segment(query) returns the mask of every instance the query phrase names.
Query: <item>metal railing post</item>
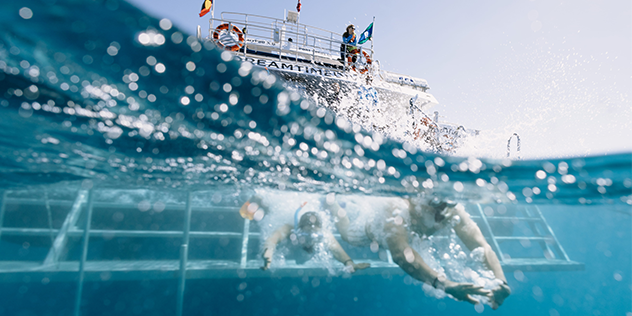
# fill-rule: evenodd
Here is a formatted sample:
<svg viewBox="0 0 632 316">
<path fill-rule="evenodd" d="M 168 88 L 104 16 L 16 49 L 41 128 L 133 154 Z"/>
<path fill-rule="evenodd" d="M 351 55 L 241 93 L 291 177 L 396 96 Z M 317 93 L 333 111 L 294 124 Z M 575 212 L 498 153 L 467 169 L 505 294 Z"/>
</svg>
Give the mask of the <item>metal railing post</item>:
<svg viewBox="0 0 632 316">
<path fill-rule="evenodd" d="M 53 256 L 56 256 L 55 249 L 52 247 L 55 239 L 52 224 L 52 215 L 47 190 L 44 190 L 45 208 L 46 206 L 48 220 L 49 232 L 50 237 L 51 241 L 51 249 L 53 252 Z"/>
<path fill-rule="evenodd" d="M 11 191 L 5 191 L 3 194 L 2 199 L 2 203 L 0 207 L 0 238 L 1 240 L 3 224 L 4 216 L 6 209 L 6 205 L 7 197 L 10 192 Z"/>
<path fill-rule="evenodd" d="M 78 286 L 76 295 L 75 306 L 75 310 L 74 315 L 79 316 L 81 312 L 81 302 L 84 279 L 85 271 L 85 264 L 87 259 L 87 255 L 89 243 L 89 234 L 91 222 L 92 213 L 93 197 L 93 191 L 92 188 L 89 192 L 86 219 L 83 237 L 83 244 L 81 260 L 79 264 L 79 271 Z"/>
<path fill-rule="evenodd" d="M 282 54 L 283 50 L 282 45 L 283 41 L 284 31 L 282 28 L 279 28 L 279 61 L 283 60 L 282 59 Z"/>
<path fill-rule="evenodd" d="M 247 264 L 247 255 L 249 239 L 250 224 L 250 220 L 248 219 L 244 219 L 244 226 L 242 243 L 241 258 L 240 264 L 241 268 L 245 268 Z"/>
<path fill-rule="evenodd" d="M 343 43 L 343 49 L 342 53 L 344 69 L 346 72 L 348 69 L 348 47 L 346 43 Z"/>
<path fill-rule="evenodd" d="M 314 36 L 314 43 L 312 49 L 312 62 L 315 62 L 315 57 L 316 43 L 316 39 Z M 307 46 L 307 34 L 306 32 L 305 39 L 305 43 L 306 41 L 305 45 Z"/>
<path fill-rule="evenodd" d="M 330 34 L 330 42 L 329 40 L 330 44 L 330 48 L 329 46 L 330 51 L 333 51 L 333 46 L 332 48 L 333 40 L 333 35 L 335 34 L 331 33 Z"/>
<path fill-rule="evenodd" d="M 299 62 L 298 61 L 299 53 L 299 29 L 297 24 L 296 31 L 296 38 L 295 43 L 296 41 L 295 48 L 295 61 Z"/>
<path fill-rule="evenodd" d="M 191 192 L 187 192 L 187 197 L 184 226 L 183 231 L 183 243 L 180 250 L 180 271 L 178 287 L 177 310 L 177 315 L 182 316 L 183 312 L 183 302 L 185 289 L 186 275 L 186 269 L 188 257 L 189 233 L 190 231 L 191 209 L 191 203 L 192 197 Z"/>
<path fill-rule="evenodd" d="M 246 14 L 245 18 L 244 35 L 244 50 L 243 54 L 244 58 L 244 62 L 246 60 L 248 44 L 247 40 L 248 38 L 247 34 L 249 30 L 248 29 L 248 17 Z"/>
</svg>

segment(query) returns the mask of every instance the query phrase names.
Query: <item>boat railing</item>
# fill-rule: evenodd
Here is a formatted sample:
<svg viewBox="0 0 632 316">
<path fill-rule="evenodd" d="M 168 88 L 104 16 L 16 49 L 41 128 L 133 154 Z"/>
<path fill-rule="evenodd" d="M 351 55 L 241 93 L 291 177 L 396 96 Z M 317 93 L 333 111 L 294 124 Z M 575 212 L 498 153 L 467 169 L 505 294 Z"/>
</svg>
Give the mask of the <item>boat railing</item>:
<svg viewBox="0 0 632 316">
<path fill-rule="evenodd" d="M 284 59 L 321 64 L 337 67 L 349 68 L 354 65 L 348 62 L 346 56 L 342 53 L 347 51 L 347 45 L 341 41 L 341 34 L 303 24 L 290 22 L 280 19 L 257 15 L 232 12 L 223 12 L 219 18 L 209 18 L 209 41 L 216 27 L 226 23 L 230 25 L 231 30 L 233 25 L 244 33 L 244 45 L 237 54 L 243 54 L 245 59 L 247 53 L 254 53 L 270 57 L 275 57 L 280 60 Z M 373 49 L 359 47 L 361 56 L 364 52 L 373 60 Z"/>
</svg>

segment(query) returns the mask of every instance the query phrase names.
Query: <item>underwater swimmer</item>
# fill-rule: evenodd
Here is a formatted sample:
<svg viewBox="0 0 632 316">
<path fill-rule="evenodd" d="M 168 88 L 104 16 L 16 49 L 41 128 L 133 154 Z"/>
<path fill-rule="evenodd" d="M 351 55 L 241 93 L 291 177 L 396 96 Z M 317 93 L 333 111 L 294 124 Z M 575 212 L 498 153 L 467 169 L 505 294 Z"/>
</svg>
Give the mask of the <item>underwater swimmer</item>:
<svg viewBox="0 0 632 316">
<path fill-rule="evenodd" d="M 371 198 L 371 210 L 361 210 L 362 214 L 351 221 L 345 209 L 341 207 L 338 201 L 344 200 L 345 196 L 339 196 L 335 198 L 327 198 L 327 206 L 337 219 L 336 225 L 341 235 L 342 239 L 355 246 L 378 245 L 390 250 L 394 262 L 413 278 L 431 285 L 435 288 L 443 290 L 458 300 L 476 304 L 481 303 L 471 295 L 479 295 L 489 297 L 492 309 L 497 309 L 511 293 L 497 256 L 485 239 L 479 228 L 466 211 L 463 205 L 434 199 L 412 198 L 408 199 L 387 197 L 383 198 Z M 422 236 L 430 236 L 450 223 L 454 224 L 453 228 L 457 235 L 470 251 L 480 247 L 484 250 L 484 263 L 488 269 L 492 271 L 499 285 L 491 291 L 470 283 L 460 283 L 452 281 L 432 269 L 410 245 L 408 240 L 412 232 Z"/>
<path fill-rule="evenodd" d="M 314 253 L 316 247 L 320 244 L 324 245 L 332 254 L 337 261 L 343 263 L 345 271 L 350 273 L 370 267 L 370 263 L 355 263 L 340 245 L 331 232 L 323 228 L 323 222 L 320 214 L 316 212 L 310 211 L 305 212 L 303 208 L 308 202 L 304 202 L 297 209 L 294 216 L 295 225 L 285 224 L 276 230 L 264 241 L 262 256 L 264 264 L 260 269 L 265 270 L 270 268 L 273 256 L 277 246 L 280 242 L 289 239 L 296 242 L 305 251 L 310 254 Z M 254 195 L 251 199 L 243 205 L 240 211 L 242 215 L 248 212 L 248 208 L 253 209 L 252 204 L 256 205 L 256 209 L 267 213 L 273 210 L 269 205 L 265 204 L 260 195 Z"/>
</svg>

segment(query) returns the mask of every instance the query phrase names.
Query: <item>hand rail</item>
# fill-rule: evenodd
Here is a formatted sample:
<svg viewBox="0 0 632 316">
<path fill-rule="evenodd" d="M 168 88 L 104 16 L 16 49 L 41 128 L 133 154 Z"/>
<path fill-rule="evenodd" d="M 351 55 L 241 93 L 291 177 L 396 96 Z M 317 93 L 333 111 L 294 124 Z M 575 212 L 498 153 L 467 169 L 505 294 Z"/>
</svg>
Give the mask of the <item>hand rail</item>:
<svg viewBox="0 0 632 316">
<path fill-rule="evenodd" d="M 235 12 L 222 12 L 221 15 L 221 19 L 224 19 L 224 14 L 240 15 L 244 16 L 246 21 L 248 17 L 256 17 L 275 21 L 276 23 L 280 23 L 290 25 L 303 26 L 304 29 L 311 28 L 309 29 L 314 29 L 325 32 L 333 34 L 333 35 L 342 36 L 342 34 L 341 33 L 337 33 L 317 27 L 299 23 L 298 24 L 292 23 L 286 23 L 285 20 L 260 15 L 250 14 Z"/>
<path fill-rule="evenodd" d="M 209 18 L 209 26 L 214 25 L 213 21 L 235 25 L 244 31 L 244 46 L 240 50 L 245 56 L 248 51 L 267 50 L 274 54 L 278 53 L 279 60 L 286 58 L 296 60 L 303 59 L 313 62 L 321 62 L 325 59 L 332 63 L 341 63 L 347 70 L 352 64 L 347 62 L 347 45 L 341 40 L 336 40 L 335 35 L 341 38 L 341 34 L 314 27 L 301 24 L 287 23 L 283 20 L 257 15 L 229 12 L 223 12 L 220 18 Z M 362 47 L 361 50 L 368 53 L 369 57 L 373 60 L 374 50 Z M 244 20 L 225 18 L 224 14 L 241 16 Z M 209 27 L 209 40 L 215 30 Z M 252 20 L 253 17 L 265 20 Z M 314 30 L 320 31 L 325 34 L 320 34 Z"/>
</svg>

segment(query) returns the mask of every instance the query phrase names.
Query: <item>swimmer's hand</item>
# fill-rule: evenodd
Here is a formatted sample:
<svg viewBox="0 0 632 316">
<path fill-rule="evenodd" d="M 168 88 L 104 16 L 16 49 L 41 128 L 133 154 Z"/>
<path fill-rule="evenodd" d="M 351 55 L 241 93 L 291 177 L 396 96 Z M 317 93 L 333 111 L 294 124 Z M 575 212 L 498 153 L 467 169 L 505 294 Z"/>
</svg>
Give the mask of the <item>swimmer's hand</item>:
<svg viewBox="0 0 632 316">
<path fill-rule="evenodd" d="M 349 273 L 353 273 L 356 271 L 365 269 L 370 267 L 370 263 L 355 263 L 351 260 L 348 260 L 345 264 L 345 271 Z"/>
<path fill-rule="evenodd" d="M 262 259 L 263 257 L 264 265 L 260 268 L 265 271 L 265 270 L 269 269 L 271 264 L 272 258 L 274 251 L 272 248 L 265 248 L 262 254 Z"/>
<path fill-rule="evenodd" d="M 481 286 L 477 286 L 473 284 L 469 283 L 459 283 L 446 280 L 444 283 L 444 291 L 448 294 L 452 295 L 456 299 L 460 301 L 465 301 L 475 305 L 480 303 L 479 300 L 473 298 L 471 295 L 491 296 L 491 291 L 485 289 Z"/>
<path fill-rule="evenodd" d="M 511 289 L 510 288 L 506 283 L 503 283 L 499 285 L 499 287 L 494 289 L 489 297 L 490 297 L 491 305 L 492 309 L 496 310 L 504 301 L 511 293 Z"/>
</svg>

